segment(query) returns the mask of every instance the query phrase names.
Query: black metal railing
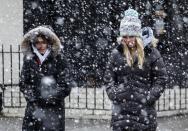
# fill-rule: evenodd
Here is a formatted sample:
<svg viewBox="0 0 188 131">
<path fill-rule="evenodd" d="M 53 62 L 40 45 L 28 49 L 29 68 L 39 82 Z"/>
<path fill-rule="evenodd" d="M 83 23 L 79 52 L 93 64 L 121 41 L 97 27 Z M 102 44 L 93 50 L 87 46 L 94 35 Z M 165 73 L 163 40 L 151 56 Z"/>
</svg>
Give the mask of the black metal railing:
<svg viewBox="0 0 188 131">
<path fill-rule="evenodd" d="M 1 106 L 0 109 L 3 105 L 3 107 L 8 108 L 21 108 L 25 107 L 26 103 L 24 98 L 23 96 L 19 90 L 18 83 L 19 79 L 23 56 L 20 51 L 20 46 L 15 47 L 14 50 L 12 44 L 7 50 L 2 44 L 0 54 L 0 85 L 2 102 L 0 102 Z M 99 86 L 96 86 L 96 82 L 92 80 L 93 81 L 87 82 L 90 84 L 85 84 L 84 86 L 80 87 L 74 87 L 69 97 L 66 98 L 66 108 L 69 109 L 78 109 L 99 110 L 110 110 L 111 108 L 110 102 L 103 87 L 99 88 Z M 188 110 L 188 94 L 187 96 L 188 91 L 187 88 L 182 88 L 177 85 L 172 88 L 167 88 L 156 105 L 156 109 L 159 111 L 165 111 L 184 110 Z"/>
<path fill-rule="evenodd" d="M 5 48 L 2 44 L 0 53 L 1 57 L 1 73 L 2 79 L 0 81 L 0 87 L 2 91 L 2 105 L 4 108 L 5 106 L 6 108 L 5 97 L 6 99 L 5 93 L 7 90 L 8 87 L 10 91 L 10 95 L 9 98 L 7 98 L 9 102 L 9 106 L 6 106 L 9 107 L 21 107 L 21 101 L 16 104 L 20 104 L 16 106 L 15 106 L 13 102 L 13 98 L 14 98 L 13 94 L 15 91 L 14 92 L 14 87 L 18 87 L 18 82 L 15 83 L 13 80 L 14 79 L 18 80 L 20 75 L 21 61 L 20 45 L 19 47 L 18 45 L 16 51 L 13 51 L 13 46 L 11 45 L 10 44 L 9 49 L 5 49 Z M 19 100 L 21 100 L 21 93 L 18 91 Z M 17 56 L 17 59 L 13 59 L 14 56 Z M 13 75 L 13 69 L 15 72 L 16 75 Z M 8 80 L 6 80 L 6 77 L 10 79 Z M 19 68 L 16 70 L 14 70 L 15 69 L 13 68 Z M 15 78 L 12 77 L 14 76 Z M 17 63 L 14 63 L 15 62 Z"/>
</svg>

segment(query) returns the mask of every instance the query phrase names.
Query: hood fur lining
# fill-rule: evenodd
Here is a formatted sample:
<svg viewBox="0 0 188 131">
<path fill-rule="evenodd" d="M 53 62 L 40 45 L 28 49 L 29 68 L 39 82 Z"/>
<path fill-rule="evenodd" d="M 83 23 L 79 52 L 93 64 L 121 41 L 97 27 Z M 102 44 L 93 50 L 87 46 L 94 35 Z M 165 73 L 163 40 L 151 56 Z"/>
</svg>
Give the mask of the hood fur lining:
<svg viewBox="0 0 188 131">
<path fill-rule="evenodd" d="M 38 27 L 31 30 L 27 33 L 25 34 L 22 42 L 21 45 L 22 53 L 23 51 L 24 55 L 32 53 L 31 44 L 31 42 L 32 44 L 34 40 L 35 41 L 38 35 L 43 35 L 47 37 L 52 43 L 51 42 L 52 46 L 52 50 L 55 56 L 60 53 L 61 49 L 61 44 L 60 40 L 54 32 L 53 32 L 48 28 L 41 26 Z"/>
</svg>

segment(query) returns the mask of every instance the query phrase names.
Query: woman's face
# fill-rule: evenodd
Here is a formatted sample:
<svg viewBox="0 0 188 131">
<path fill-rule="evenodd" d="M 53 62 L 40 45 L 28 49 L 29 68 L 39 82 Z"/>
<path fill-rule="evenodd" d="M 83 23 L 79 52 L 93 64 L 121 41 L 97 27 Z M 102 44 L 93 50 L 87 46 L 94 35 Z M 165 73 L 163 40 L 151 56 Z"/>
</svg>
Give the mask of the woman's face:
<svg viewBox="0 0 188 131">
<path fill-rule="evenodd" d="M 44 54 L 47 49 L 47 41 L 41 37 L 38 37 L 36 43 L 36 47 L 41 54 Z"/>
<path fill-rule="evenodd" d="M 130 48 L 134 48 L 136 44 L 135 45 L 136 41 L 136 37 L 134 36 L 123 36 L 122 41 L 123 45 L 126 45 Z"/>
</svg>

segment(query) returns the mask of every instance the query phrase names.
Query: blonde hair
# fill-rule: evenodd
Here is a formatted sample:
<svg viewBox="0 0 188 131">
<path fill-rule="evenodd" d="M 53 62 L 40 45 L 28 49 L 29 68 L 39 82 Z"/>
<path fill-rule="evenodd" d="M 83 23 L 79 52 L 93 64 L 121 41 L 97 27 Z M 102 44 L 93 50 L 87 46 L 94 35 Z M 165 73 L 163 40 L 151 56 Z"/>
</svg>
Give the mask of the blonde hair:
<svg viewBox="0 0 188 131">
<path fill-rule="evenodd" d="M 138 67 L 141 69 L 143 69 L 143 65 L 145 57 L 144 54 L 144 50 L 143 43 L 141 39 L 142 38 L 136 37 L 136 47 L 138 62 Z M 131 50 L 126 46 L 128 45 L 124 45 L 124 49 L 122 50 L 124 50 L 124 54 L 126 57 L 127 62 L 130 67 L 132 67 L 134 63 L 134 59 L 133 59 L 135 51 Z"/>
</svg>

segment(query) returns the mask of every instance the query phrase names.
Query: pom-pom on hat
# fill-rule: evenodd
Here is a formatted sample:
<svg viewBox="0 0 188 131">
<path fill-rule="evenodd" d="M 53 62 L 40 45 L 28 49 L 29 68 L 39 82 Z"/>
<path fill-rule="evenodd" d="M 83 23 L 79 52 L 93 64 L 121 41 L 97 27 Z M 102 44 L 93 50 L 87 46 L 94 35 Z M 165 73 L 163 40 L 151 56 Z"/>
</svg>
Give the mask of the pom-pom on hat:
<svg viewBox="0 0 188 131">
<path fill-rule="evenodd" d="M 136 10 L 132 9 L 129 9 L 124 12 L 124 16 L 120 23 L 120 29 L 119 27 L 120 33 L 121 38 L 123 36 L 136 36 L 140 37 L 141 35 L 141 22 L 139 18 L 138 19 L 139 15 L 138 12 Z"/>
</svg>

